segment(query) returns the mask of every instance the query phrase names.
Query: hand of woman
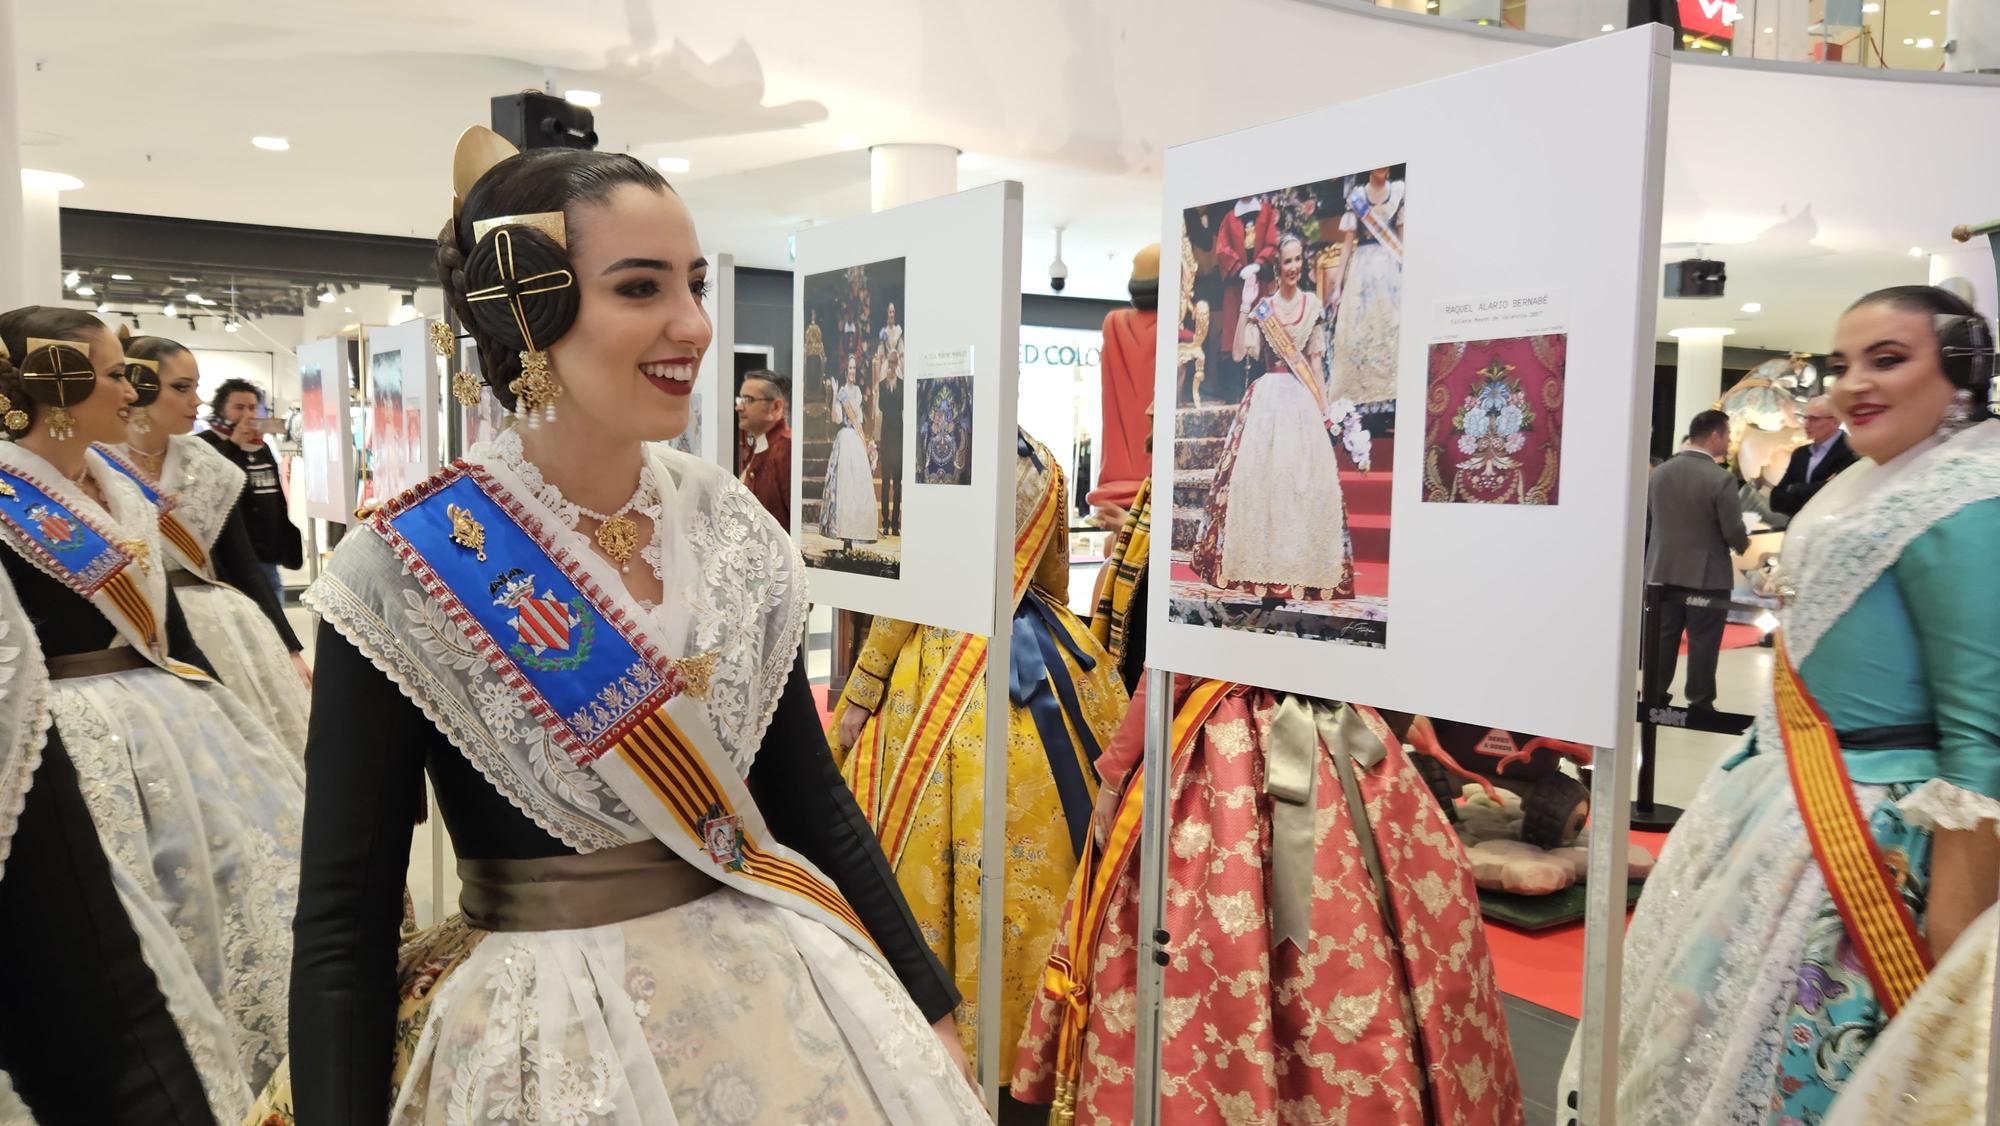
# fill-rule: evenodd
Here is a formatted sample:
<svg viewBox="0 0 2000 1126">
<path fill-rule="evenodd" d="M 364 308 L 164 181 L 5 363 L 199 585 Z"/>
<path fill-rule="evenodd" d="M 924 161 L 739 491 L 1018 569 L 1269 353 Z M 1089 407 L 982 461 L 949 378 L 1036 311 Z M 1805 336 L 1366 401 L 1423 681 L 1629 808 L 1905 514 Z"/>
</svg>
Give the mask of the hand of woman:
<svg viewBox="0 0 2000 1126">
<path fill-rule="evenodd" d="M 835 731 L 835 737 L 838 749 L 844 750 L 853 747 L 870 713 L 863 709 L 850 704 L 844 711 Z"/>
<path fill-rule="evenodd" d="M 1241 307 L 1246 318 L 1250 315 L 1260 295 L 1260 287 L 1259 280 L 1256 274 L 1246 269 L 1242 293 Z"/>
<path fill-rule="evenodd" d="M 977 1092 L 980 1088 L 977 1075 L 965 1051 L 953 1016 L 949 1014 L 931 1026 L 944 1048 L 948 1058 L 957 1066 L 963 1078 Z"/>
<path fill-rule="evenodd" d="M 311 671 L 300 652 L 294 652 L 289 655 L 295 668 L 308 688 L 312 686 L 312 676 Z"/>
<path fill-rule="evenodd" d="M 1111 825 L 1115 821 L 1122 798 L 1122 790 L 1109 784 L 1101 786 L 1093 811 L 1091 822 L 1092 833 L 1097 846 L 1101 849 L 1106 846 Z"/>
</svg>

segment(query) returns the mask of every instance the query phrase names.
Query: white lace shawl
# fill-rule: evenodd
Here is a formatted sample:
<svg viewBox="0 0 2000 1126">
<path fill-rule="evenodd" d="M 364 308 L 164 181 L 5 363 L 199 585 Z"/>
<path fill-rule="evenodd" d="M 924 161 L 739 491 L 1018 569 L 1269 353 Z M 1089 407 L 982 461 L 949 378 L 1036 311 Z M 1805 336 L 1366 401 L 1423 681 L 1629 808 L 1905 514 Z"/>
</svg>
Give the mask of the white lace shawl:
<svg viewBox="0 0 2000 1126">
<path fill-rule="evenodd" d="M 1922 533 L 1971 504 L 2000 496 L 2000 420 L 1989 420 L 1948 439 L 1927 442 L 1882 466 L 1864 459 L 1829 483 L 1790 524 L 1781 558 L 1779 583 L 1791 587 L 1783 618 L 1786 646 L 1794 664 L 1802 663 L 1831 628 Z M 1970 828 L 1981 818 L 2000 818 L 2000 804 L 1940 780 L 1931 780 L 1899 805 L 1912 820 L 1939 828 Z M 1757 720 L 1757 742 L 1767 748 L 1782 747 L 1774 701 L 1767 692 Z"/>
<path fill-rule="evenodd" d="M 527 528 L 647 631 L 647 639 L 665 659 L 713 652 L 717 658 L 704 710 L 740 777 L 750 769 L 796 659 L 807 608 L 802 562 L 791 542 L 748 490 L 718 467 L 664 446 L 648 446 L 647 468 L 662 502 L 656 535 L 664 597 L 660 607 L 642 607 L 625 592 L 618 571 L 536 494 L 540 476 L 519 455 L 519 440 L 509 434 L 466 455 L 512 494 Z M 573 765 L 437 603 L 428 597 L 386 541 L 364 524 L 344 537 L 321 579 L 305 593 L 304 602 L 359 648 L 518 809 L 571 847 L 586 852 L 644 839 L 650 835 L 593 769 Z"/>
<path fill-rule="evenodd" d="M 173 514 L 211 554 L 228 517 L 237 504 L 247 481 L 247 474 L 206 441 L 192 434 L 171 436 L 160 476 L 160 492 L 177 494 L 178 501 Z"/>
<path fill-rule="evenodd" d="M 0 567 L 0 876 L 3 876 L 12 838 L 42 757 L 50 722 L 48 673 L 35 631 L 5 569 Z"/>
<path fill-rule="evenodd" d="M 156 508 L 135 482 L 109 464 L 98 451 L 89 450 L 84 454 L 88 471 L 109 504 L 108 511 L 42 457 L 12 442 L 0 442 L 0 463 L 32 479 L 49 494 L 122 544 L 139 544 L 144 561 L 131 566 L 134 582 L 153 612 L 162 646 L 165 642 L 167 584 Z M 20 552 L 33 566 L 61 582 L 61 576 L 34 552 Z M 145 639 L 133 637 L 122 618 L 106 615 L 118 626 L 121 636 L 136 646 Z M 92 602 L 102 608 L 102 594 Z"/>
</svg>

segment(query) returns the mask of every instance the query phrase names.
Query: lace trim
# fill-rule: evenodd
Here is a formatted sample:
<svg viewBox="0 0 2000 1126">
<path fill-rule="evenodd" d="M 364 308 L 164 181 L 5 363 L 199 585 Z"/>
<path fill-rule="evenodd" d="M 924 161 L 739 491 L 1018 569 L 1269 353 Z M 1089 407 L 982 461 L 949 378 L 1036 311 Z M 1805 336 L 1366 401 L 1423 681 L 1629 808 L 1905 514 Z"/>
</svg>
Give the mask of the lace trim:
<svg viewBox="0 0 2000 1126">
<path fill-rule="evenodd" d="M 149 565 L 135 569 L 135 580 L 163 631 L 166 618 L 167 585 L 156 510 L 137 484 L 115 469 L 94 449 L 84 453 L 90 474 L 106 498 L 102 505 L 39 456 L 13 442 L 0 441 L 0 464 L 4 464 L 62 502 L 105 537 L 123 543 L 136 541 L 145 545 Z M 11 530 L 0 524 L 0 538 L 38 570 L 68 587 L 68 579 L 39 545 L 13 535 Z M 121 617 L 106 615 L 119 628 L 120 636 L 127 636 Z M 88 601 L 104 613 L 101 593 Z"/>
<path fill-rule="evenodd" d="M 1977 829 L 1984 823 L 2000 836 L 2000 801 L 1957 786 L 1943 779 L 1935 778 L 1925 782 L 1899 802 L 1899 808 L 1906 821 L 1936 831 L 1961 831 Z"/>
<path fill-rule="evenodd" d="M 0 733 L 5 739 L 0 741 L 0 876 L 11 850 L 11 841 L 43 757 L 51 718 L 49 702 L 50 683 L 38 641 L 4 570 L 0 570 L 0 716 L 7 716 L 12 729 Z"/>
<path fill-rule="evenodd" d="M 578 852 L 591 852 L 630 843 L 626 837 L 584 820 L 556 817 L 538 787 L 520 785 L 512 760 L 480 738 L 480 724 L 464 714 L 458 703 L 427 686 L 436 680 L 423 663 L 410 652 L 395 630 L 372 611 L 366 602 L 330 573 L 303 592 L 300 603 L 318 615 L 358 650 L 416 706 L 435 727 L 511 805 L 545 831 Z M 484 660 L 468 650 L 469 657 L 483 666 Z"/>
<path fill-rule="evenodd" d="M 207 550 L 212 550 L 230 513 L 236 506 L 247 483 L 247 474 L 204 440 L 191 435 L 170 437 L 168 462 L 162 468 L 160 489 L 178 494 L 179 502 L 175 509 L 176 516 Z M 175 479 L 176 486 L 167 485 L 168 479 Z"/>
</svg>

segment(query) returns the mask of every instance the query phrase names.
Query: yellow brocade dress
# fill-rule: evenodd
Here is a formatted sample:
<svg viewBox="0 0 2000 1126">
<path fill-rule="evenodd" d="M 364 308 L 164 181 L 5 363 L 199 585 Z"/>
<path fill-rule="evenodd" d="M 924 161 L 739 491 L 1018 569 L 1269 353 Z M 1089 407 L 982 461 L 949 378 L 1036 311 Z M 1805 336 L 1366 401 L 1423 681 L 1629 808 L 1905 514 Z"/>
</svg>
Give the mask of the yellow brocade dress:
<svg viewBox="0 0 2000 1126">
<path fill-rule="evenodd" d="M 1068 607 L 1067 493 L 1062 473 L 1048 449 L 1022 435 L 1016 467 L 1015 607 L 1008 757 L 1007 855 L 1002 966 L 1004 1012 L 996 1026 L 1006 1052 L 1019 1040 L 1042 977 L 1098 786 L 1094 760 L 1122 719 L 1128 700 L 1114 661 Z M 852 748 L 834 753 L 878 837 L 931 950 L 952 973 L 963 1000 L 955 1014 L 968 1052 L 974 1048 L 979 934 L 979 868 L 983 819 L 986 638 L 878 617 L 832 717 L 836 728 L 848 707 L 871 712 Z"/>
</svg>

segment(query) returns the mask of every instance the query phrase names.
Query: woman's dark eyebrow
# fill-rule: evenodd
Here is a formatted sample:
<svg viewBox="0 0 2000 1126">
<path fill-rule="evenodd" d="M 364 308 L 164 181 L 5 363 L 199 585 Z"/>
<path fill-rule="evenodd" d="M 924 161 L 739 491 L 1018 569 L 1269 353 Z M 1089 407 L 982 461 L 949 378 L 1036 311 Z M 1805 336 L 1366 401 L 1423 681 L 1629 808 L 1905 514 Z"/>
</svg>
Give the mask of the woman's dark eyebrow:
<svg viewBox="0 0 2000 1126">
<path fill-rule="evenodd" d="M 601 276 L 628 269 L 647 269 L 665 272 L 671 270 L 671 264 L 659 259 L 630 257 L 618 260 L 603 270 Z M 706 268 L 709 264 L 707 258 L 699 258 L 690 263 L 687 272 L 692 273 Z"/>
</svg>

